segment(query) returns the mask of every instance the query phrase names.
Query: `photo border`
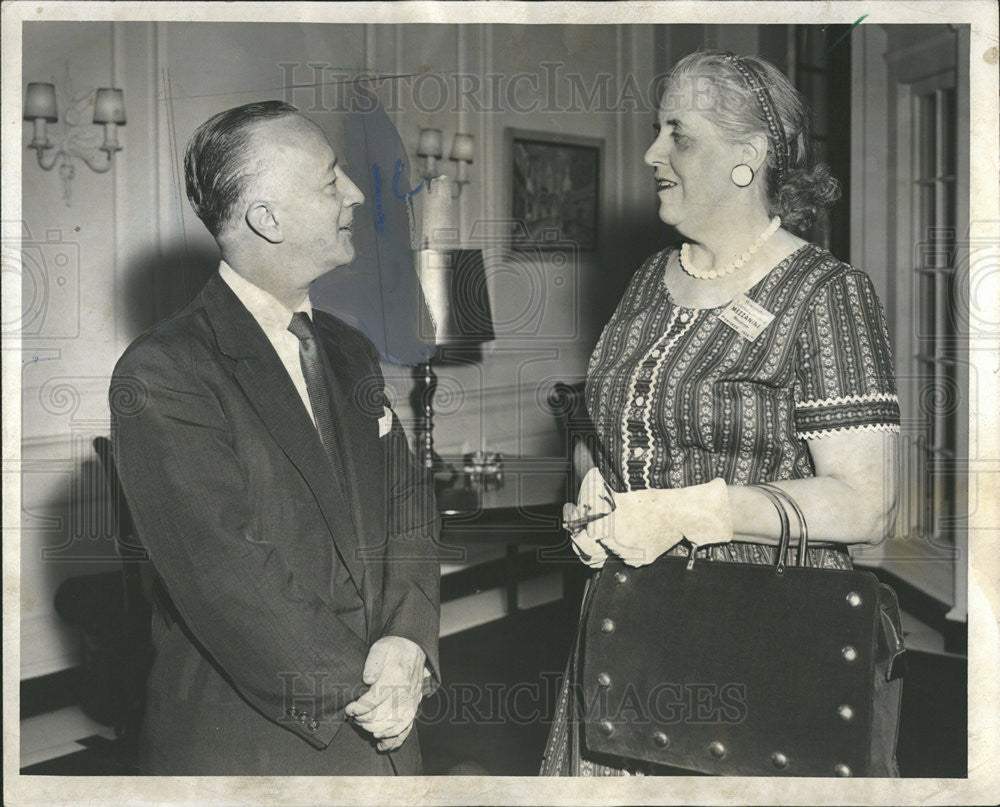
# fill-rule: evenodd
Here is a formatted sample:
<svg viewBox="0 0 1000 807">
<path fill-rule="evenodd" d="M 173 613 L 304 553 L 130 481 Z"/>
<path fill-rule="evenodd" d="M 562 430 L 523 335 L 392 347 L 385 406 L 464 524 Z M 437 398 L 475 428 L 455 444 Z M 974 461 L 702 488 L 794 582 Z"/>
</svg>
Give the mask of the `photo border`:
<svg viewBox="0 0 1000 807">
<path fill-rule="evenodd" d="M 1000 612 L 1000 555 L 997 551 L 1000 456 L 970 456 L 970 519 L 969 614 L 969 779 L 814 780 L 678 777 L 669 779 L 549 780 L 531 777 L 431 777 L 394 780 L 353 777 L 302 779 L 239 777 L 49 777 L 20 775 L 18 722 L 21 593 L 19 580 L 20 452 L 21 421 L 19 336 L 4 340 L 3 384 L 4 504 L 3 578 L 4 718 L 4 789 L 10 804 L 140 803 L 407 804 L 803 804 L 996 803 L 1000 797 L 1000 734 L 995 723 L 1000 707 L 996 670 L 1000 665 L 997 617 Z M 970 288 L 995 289 L 1000 270 L 996 252 L 1000 236 L 1000 202 L 997 190 L 998 140 L 997 3 L 965 0 L 942 5 L 934 0 L 899 2 L 801 2 L 429 3 L 234 3 L 56 2 L 19 0 L 2 6 L 3 221 L 20 220 L 22 137 L 21 25 L 26 21 L 51 20 L 256 21 L 390 23 L 646 24 L 721 21 L 728 23 L 971 23 L 970 70 L 972 171 L 970 243 L 982 252 Z M 981 380 L 968 409 L 981 446 L 997 446 L 997 402 L 1000 398 L 999 352 L 994 348 L 969 352 Z M 20 314 L 20 285 L 3 272 L 3 322 Z M 993 294 L 991 308 L 984 302 L 992 322 L 1000 322 L 1000 294 Z"/>
</svg>

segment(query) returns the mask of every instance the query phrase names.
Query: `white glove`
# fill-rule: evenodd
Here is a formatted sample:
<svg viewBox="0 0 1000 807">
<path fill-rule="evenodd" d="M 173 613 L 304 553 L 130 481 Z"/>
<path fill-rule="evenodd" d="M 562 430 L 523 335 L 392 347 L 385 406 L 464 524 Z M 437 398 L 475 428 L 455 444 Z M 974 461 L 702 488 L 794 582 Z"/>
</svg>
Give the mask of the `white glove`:
<svg viewBox="0 0 1000 807">
<path fill-rule="evenodd" d="M 563 508 L 563 524 L 570 531 L 573 548 L 580 560 L 591 568 L 601 568 L 608 557 L 606 550 L 581 527 L 572 528 L 570 525 L 579 520 L 610 513 L 613 507 L 611 493 L 598 469 L 594 466 L 585 476 L 581 484 L 577 504 L 566 503 Z"/>
<path fill-rule="evenodd" d="M 391 751 L 402 745 L 412 728 L 423 695 L 425 666 L 425 654 L 418 644 L 403 637 L 390 635 L 378 639 L 369 650 L 363 670 L 363 682 L 371 687 L 367 692 L 346 706 L 345 714 L 378 740 L 377 747 L 379 751 Z"/>
<path fill-rule="evenodd" d="M 734 537 L 727 487 L 721 478 L 711 482 L 686 488 L 642 490 L 613 494 L 614 509 L 609 515 L 589 523 L 585 529 L 588 538 L 597 542 L 631 566 L 642 566 L 650 563 L 672 548 L 684 538 L 697 547 L 709 544 L 729 543 Z"/>
</svg>

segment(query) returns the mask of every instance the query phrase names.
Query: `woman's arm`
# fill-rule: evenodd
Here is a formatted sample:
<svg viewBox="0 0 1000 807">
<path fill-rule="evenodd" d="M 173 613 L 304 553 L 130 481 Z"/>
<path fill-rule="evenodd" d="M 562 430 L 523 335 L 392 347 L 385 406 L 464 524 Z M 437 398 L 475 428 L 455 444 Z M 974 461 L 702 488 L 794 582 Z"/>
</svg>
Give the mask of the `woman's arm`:
<svg viewBox="0 0 1000 807">
<path fill-rule="evenodd" d="M 876 544 L 882 541 L 894 524 L 897 492 L 897 437 L 896 433 L 853 430 L 829 435 L 807 441 L 817 475 L 813 478 L 775 482 L 795 499 L 805 517 L 811 542 L 850 544 L 856 543 Z M 728 486 L 735 540 L 776 545 L 780 536 L 780 523 L 774 507 L 764 495 L 752 487 Z"/>
<path fill-rule="evenodd" d="M 808 444 L 816 477 L 774 483 L 793 496 L 806 518 L 810 538 L 827 544 L 878 544 L 893 526 L 896 505 L 898 406 L 892 374 L 893 363 L 883 309 L 867 274 L 849 268 L 818 288 L 799 333 L 795 360 L 795 430 Z M 779 536 L 779 520 L 773 506 L 759 491 L 744 487 L 729 487 L 729 496 L 736 540 L 775 544 Z"/>
<path fill-rule="evenodd" d="M 578 550 L 591 557 L 597 544 L 634 566 L 650 563 L 684 538 L 695 545 L 709 545 L 733 540 L 774 545 L 780 541 L 780 519 L 770 499 L 753 486 L 726 486 L 721 479 L 687 488 L 645 489 L 613 494 L 614 505 L 600 502 L 605 489 L 602 478 L 581 487 L 579 511 L 608 514 L 604 517 L 587 523 L 582 532 L 573 535 Z M 896 495 L 896 434 L 852 429 L 808 441 L 817 475 L 807 479 L 789 480 L 776 483 L 793 497 L 803 514 L 811 541 L 818 544 L 880 544 L 894 523 Z M 797 523 L 791 538 L 798 540 Z"/>
</svg>

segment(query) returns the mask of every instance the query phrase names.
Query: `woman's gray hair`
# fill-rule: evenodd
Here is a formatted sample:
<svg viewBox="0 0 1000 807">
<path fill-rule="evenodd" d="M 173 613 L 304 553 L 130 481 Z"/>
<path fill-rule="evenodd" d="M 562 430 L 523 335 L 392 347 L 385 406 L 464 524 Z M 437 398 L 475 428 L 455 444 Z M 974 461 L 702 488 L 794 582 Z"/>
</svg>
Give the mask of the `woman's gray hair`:
<svg viewBox="0 0 1000 807">
<path fill-rule="evenodd" d="M 668 88 L 687 81 L 698 111 L 715 124 L 731 143 L 745 142 L 753 136 L 762 135 L 767 138 L 768 152 L 764 167 L 763 183 L 770 214 L 781 216 L 783 226 L 801 232 L 807 231 L 820 213 L 840 197 L 840 185 L 825 165 L 809 166 L 808 143 L 809 115 L 805 100 L 782 72 L 769 62 L 756 56 L 733 56 L 718 50 L 701 50 L 684 57 L 672 69 L 668 79 Z M 764 105 L 740 69 L 737 61 L 759 79 L 769 96 L 774 112 L 778 115 L 785 138 L 785 144 L 775 142 L 773 127 L 768 124 Z M 778 172 L 775 156 L 783 146 L 787 146 L 787 170 Z"/>
</svg>

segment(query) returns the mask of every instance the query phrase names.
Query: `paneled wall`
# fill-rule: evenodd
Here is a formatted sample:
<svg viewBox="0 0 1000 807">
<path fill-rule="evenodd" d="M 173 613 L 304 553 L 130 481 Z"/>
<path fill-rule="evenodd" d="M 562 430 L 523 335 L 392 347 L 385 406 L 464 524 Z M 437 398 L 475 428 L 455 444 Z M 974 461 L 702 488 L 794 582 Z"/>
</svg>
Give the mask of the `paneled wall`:
<svg viewBox="0 0 1000 807">
<path fill-rule="evenodd" d="M 53 610 L 53 595 L 60 581 L 71 575 L 108 568 L 107 559 L 113 558 L 100 475 L 89 441 L 94 434 L 108 432 L 107 383 L 118 349 L 118 334 L 123 306 L 119 285 L 117 244 L 126 232 L 119 229 L 118 191 L 121 172 L 98 175 L 79 165 L 70 186 L 72 196 L 67 206 L 58 169 L 46 173 L 39 169 L 34 152 L 25 148 L 22 173 L 23 201 L 22 222 L 3 224 L 21 229 L 23 317 L 22 391 L 21 540 L 22 676 L 28 677 L 61 668 L 75 650 L 74 638 L 60 623 Z M 73 100 L 100 86 L 109 86 L 115 71 L 115 32 L 110 24 L 48 24 L 25 24 L 23 74 L 30 81 L 56 81 L 67 91 L 59 97 L 60 115 L 72 114 Z M 144 151 L 145 143 L 133 144 L 126 139 L 130 151 Z M 25 124 L 25 143 L 30 139 L 30 124 Z M 79 113 L 89 113 L 84 99 Z M 131 111 L 141 115 L 140 102 Z"/>
</svg>

